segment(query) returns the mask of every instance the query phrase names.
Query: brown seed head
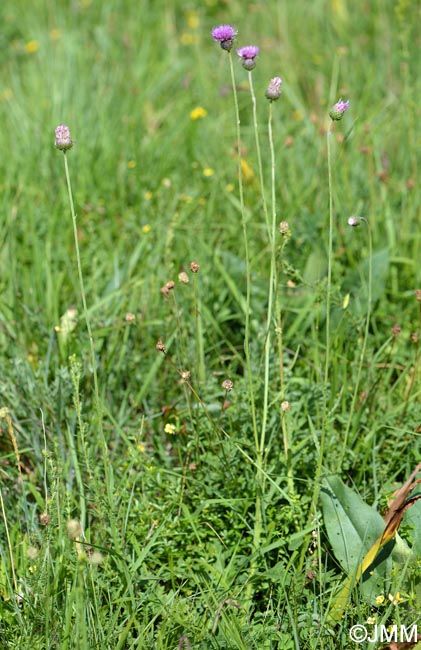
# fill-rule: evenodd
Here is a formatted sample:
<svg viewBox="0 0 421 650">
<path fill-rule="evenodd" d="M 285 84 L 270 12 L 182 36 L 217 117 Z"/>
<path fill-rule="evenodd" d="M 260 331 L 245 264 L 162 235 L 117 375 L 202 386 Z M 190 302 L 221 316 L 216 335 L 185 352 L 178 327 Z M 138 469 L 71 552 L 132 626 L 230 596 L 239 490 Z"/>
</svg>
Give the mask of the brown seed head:
<svg viewBox="0 0 421 650">
<path fill-rule="evenodd" d="M 286 400 L 281 403 L 281 410 L 284 412 L 288 412 L 291 408 L 291 403 Z"/>
<path fill-rule="evenodd" d="M 199 265 L 196 261 L 192 261 L 190 264 L 190 269 L 192 273 L 196 273 L 200 270 L 200 266 Z"/>
<path fill-rule="evenodd" d="M 42 513 L 39 518 L 40 523 L 42 526 L 46 526 L 50 523 L 51 517 L 46 513 Z"/>
<path fill-rule="evenodd" d="M 402 329 L 400 325 L 398 324 L 397 324 L 393 326 L 392 330 L 392 334 L 394 338 L 397 338 Z"/>
<path fill-rule="evenodd" d="M 163 342 L 161 338 L 160 338 L 157 343 L 156 345 L 156 349 L 161 352 L 165 353 L 166 351 L 166 347 Z"/>
<path fill-rule="evenodd" d="M 230 379 L 226 379 L 221 383 L 222 387 L 226 392 L 230 392 L 233 388 L 233 383 Z"/>
<path fill-rule="evenodd" d="M 175 286 L 175 282 L 172 280 L 169 281 L 165 284 L 167 285 L 165 285 L 168 291 L 173 290 Z"/>
</svg>

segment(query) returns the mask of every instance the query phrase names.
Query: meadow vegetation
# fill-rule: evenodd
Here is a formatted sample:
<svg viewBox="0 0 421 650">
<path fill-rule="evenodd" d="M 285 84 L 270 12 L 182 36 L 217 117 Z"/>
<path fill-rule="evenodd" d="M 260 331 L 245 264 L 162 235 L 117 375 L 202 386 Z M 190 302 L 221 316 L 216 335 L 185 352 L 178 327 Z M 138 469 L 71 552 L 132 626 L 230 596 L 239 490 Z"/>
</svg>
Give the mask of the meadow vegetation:
<svg viewBox="0 0 421 650">
<path fill-rule="evenodd" d="M 417 499 L 421 425 L 421 252 L 419 167 L 420 125 L 419 5 L 415 0 L 278 2 L 138 0 L 16 2 L 3 0 L 0 7 L 0 242 L 0 647 L 22 649 L 275 649 L 355 648 L 349 632 L 355 624 L 416 625 L 421 607 L 421 505 Z M 238 32 L 230 54 L 211 38 L 212 27 L 230 23 Z M 68 124 L 75 145 L 65 153 L 54 147 L 54 128 Z M 246 45 L 260 46 L 253 71 L 244 70 L 235 50 Z M 271 103 L 265 96 L 269 81 L 282 77 L 281 96 Z M 340 97 L 350 102 L 340 121 L 329 119 L 329 111 Z M 75 212 L 73 223 L 64 162 L 68 167 Z M 77 248 L 86 298 L 83 307 Z M 393 505 L 393 492 L 408 481 Z"/>
</svg>

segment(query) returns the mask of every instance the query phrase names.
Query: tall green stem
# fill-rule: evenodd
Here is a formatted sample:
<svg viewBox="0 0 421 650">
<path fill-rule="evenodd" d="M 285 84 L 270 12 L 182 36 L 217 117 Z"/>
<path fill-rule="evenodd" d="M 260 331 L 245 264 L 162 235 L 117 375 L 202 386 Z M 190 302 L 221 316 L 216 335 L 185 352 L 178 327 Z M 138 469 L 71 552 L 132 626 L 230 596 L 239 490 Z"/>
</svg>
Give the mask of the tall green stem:
<svg viewBox="0 0 421 650">
<path fill-rule="evenodd" d="M 364 217 L 359 217 L 357 218 L 360 222 L 364 222 L 367 228 L 368 236 L 368 245 L 369 267 L 368 271 L 367 306 L 367 312 L 363 342 L 361 350 L 356 380 L 347 424 L 344 436 L 343 447 L 340 464 L 341 467 L 345 454 L 350 430 L 358 396 L 363 364 L 366 352 L 371 314 L 372 300 L 372 258 L 373 254 L 372 247 L 372 237 L 370 225 Z"/>
<path fill-rule="evenodd" d="M 241 153 L 241 140 L 240 119 L 238 101 L 232 56 L 229 52 L 230 69 L 233 93 L 236 123 L 237 151 L 238 175 L 240 206 L 243 234 L 246 266 L 246 303 L 245 326 L 244 347 L 249 396 L 255 445 L 257 451 L 259 448 L 259 440 L 257 427 L 253 380 L 252 374 L 250 352 L 250 315 L 251 289 L 250 258 L 247 234 L 247 229 L 244 200 L 243 179 Z"/>
<path fill-rule="evenodd" d="M 77 227 L 77 220 L 75 210 L 69 172 L 66 152 L 64 150 L 64 162 L 66 179 L 72 219 L 74 239 L 80 290 L 84 315 L 90 346 L 91 359 L 93 372 L 95 399 L 97 413 L 100 423 L 102 419 L 102 412 L 99 391 L 98 377 L 94 343 L 86 298 L 80 255 Z"/>
</svg>

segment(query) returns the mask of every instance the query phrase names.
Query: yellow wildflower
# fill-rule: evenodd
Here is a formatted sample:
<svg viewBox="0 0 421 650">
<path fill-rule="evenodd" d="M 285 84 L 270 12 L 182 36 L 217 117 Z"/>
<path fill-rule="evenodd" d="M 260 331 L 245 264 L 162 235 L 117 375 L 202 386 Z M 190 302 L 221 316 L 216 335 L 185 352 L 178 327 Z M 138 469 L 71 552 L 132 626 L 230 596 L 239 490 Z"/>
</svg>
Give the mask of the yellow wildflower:
<svg viewBox="0 0 421 650">
<path fill-rule="evenodd" d="M 59 29 L 52 29 L 51 31 L 50 29 L 49 35 L 51 40 L 55 41 L 60 39 L 62 35 L 62 31 Z"/>
<path fill-rule="evenodd" d="M 39 41 L 35 40 L 31 40 L 26 43 L 24 48 L 26 52 L 26 53 L 31 54 L 36 53 L 39 49 L 40 46 Z"/>
<path fill-rule="evenodd" d="M 375 601 L 376 605 L 382 605 L 384 603 L 385 599 L 384 595 L 380 595 L 376 597 Z"/>
<path fill-rule="evenodd" d="M 180 43 L 184 45 L 194 45 L 199 43 L 199 39 L 197 35 L 191 33 L 185 32 L 181 35 L 180 39 Z"/>
<path fill-rule="evenodd" d="M 396 592 L 395 596 L 394 596 L 391 594 L 388 595 L 388 598 L 393 605 L 398 605 L 401 601 L 402 603 L 403 599 L 400 594 L 400 592 Z"/>
<path fill-rule="evenodd" d="M 211 168 L 207 168 L 203 169 L 203 175 L 206 177 L 210 177 L 214 174 L 214 170 Z"/>
<path fill-rule="evenodd" d="M 187 23 L 190 29 L 196 29 L 198 28 L 200 24 L 200 20 L 198 15 L 195 11 L 191 10 L 187 12 Z"/>
<path fill-rule="evenodd" d="M 167 423 L 164 428 L 165 433 L 172 435 L 175 434 L 176 430 L 176 429 L 175 425 L 168 423 Z"/>
<path fill-rule="evenodd" d="M 145 224 L 142 228 L 142 232 L 145 234 L 149 233 L 151 229 L 151 225 L 149 224 Z"/>
<path fill-rule="evenodd" d="M 151 191 L 146 191 L 144 194 L 144 196 L 145 200 L 149 201 L 151 200 L 153 195 Z"/>
<path fill-rule="evenodd" d="M 134 169 L 136 166 L 136 161 L 134 160 L 130 160 L 129 162 L 128 160 L 127 167 L 130 169 Z"/>
<path fill-rule="evenodd" d="M 231 193 L 232 192 L 233 192 L 235 188 L 234 184 L 230 183 L 228 184 L 227 184 L 225 188 L 227 192 Z"/>
<path fill-rule="evenodd" d="M 203 107 L 199 106 L 195 108 L 190 112 L 190 116 L 191 120 L 194 120 L 201 119 L 207 116 L 207 111 Z"/>
<path fill-rule="evenodd" d="M 251 166 L 247 161 L 246 159 L 242 158 L 241 161 L 241 165 L 242 175 L 245 182 L 252 180 L 254 177 L 254 172 Z"/>
</svg>

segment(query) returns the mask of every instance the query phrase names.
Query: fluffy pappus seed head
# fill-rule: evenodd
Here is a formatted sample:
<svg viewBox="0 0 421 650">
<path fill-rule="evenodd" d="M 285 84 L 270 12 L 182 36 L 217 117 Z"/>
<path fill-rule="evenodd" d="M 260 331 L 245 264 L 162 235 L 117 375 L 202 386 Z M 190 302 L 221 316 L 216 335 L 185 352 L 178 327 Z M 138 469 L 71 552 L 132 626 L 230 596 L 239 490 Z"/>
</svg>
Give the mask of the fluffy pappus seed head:
<svg viewBox="0 0 421 650">
<path fill-rule="evenodd" d="M 270 82 L 265 92 L 265 97 L 271 101 L 275 101 L 280 98 L 281 92 L 282 79 L 279 77 L 274 77 Z"/>
<path fill-rule="evenodd" d="M 181 271 L 178 275 L 178 279 L 180 283 L 184 284 L 188 284 L 189 282 L 189 278 L 186 272 L 185 271 Z"/>
<path fill-rule="evenodd" d="M 77 539 L 82 533 L 82 528 L 81 524 L 78 520 L 74 519 L 71 519 L 67 522 L 66 527 L 66 532 L 70 539 Z"/>
<path fill-rule="evenodd" d="M 58 125 L 55 130 L 55 147 L 60 150 L 64 152 L 72 148 L 73 144 L 68 126 L 64 125 Z"/>
<path fill-rule="evenodd" d="M 280 233 L 284 236 L 288 234 L 289 232 L 289 223 L 286 221 L 281 221 L 279 225 L 279 229 Z"/>
</svg>

